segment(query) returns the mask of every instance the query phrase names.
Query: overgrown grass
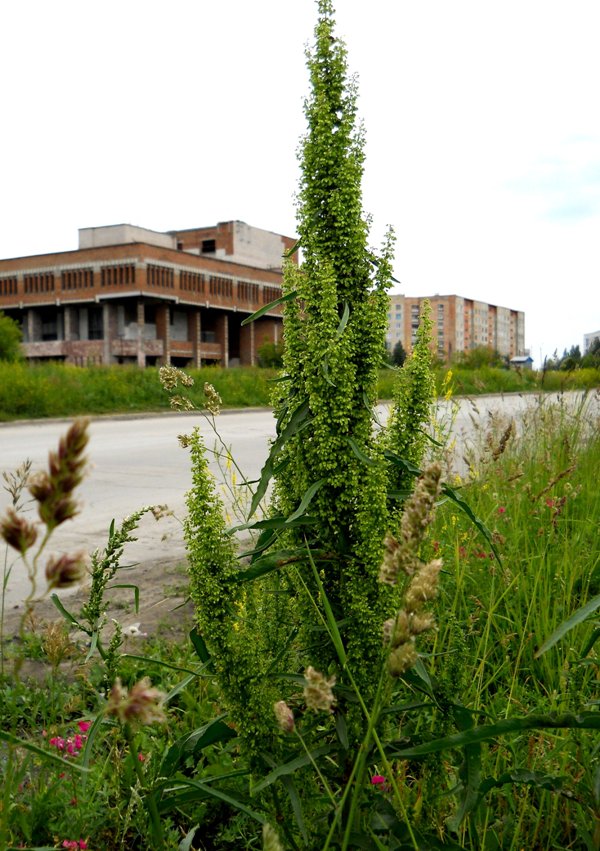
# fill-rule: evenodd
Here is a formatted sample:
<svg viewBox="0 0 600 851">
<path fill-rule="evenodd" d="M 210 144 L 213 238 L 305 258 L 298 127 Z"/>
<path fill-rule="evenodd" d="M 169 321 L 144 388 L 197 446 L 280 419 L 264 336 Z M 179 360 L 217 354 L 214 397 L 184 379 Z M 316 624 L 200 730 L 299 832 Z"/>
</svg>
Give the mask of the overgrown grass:
<svg viewBox="0 0 600 851">
<path fill-rule="evenodd" d="M 536 659 L 536 651 L 563 621 L 600 591 L 600 493 L 597 486 L 597 472 L 600 467 L 600 433 L 598 415 L 575 409 L 540 396 L 501 449 L 510 423 L 496 419 L 476 436 L 466 454 L 469 470 L 458 484 L 471 507 L 491 531 L 502 561 L 499 565 L 490 548 L 464 516 L 448 503 L 441 507 L 431 533 L 431 549 L 443 557 L 446 574 L 438 610 L 439 631 L 432 645 L 430 674 L 472 711 L 479 714 L 478 723 L 491 723 L 516 716 L 545 712 L 559 715 L 593 707 L 598 691 L 598 656 L 588 645 L 594 634 L 591 620 L 582 624 L 548 652 Z M 462 827 L 459 838 L 466 848 L 593 848 L 600 838 L 593 826 L 598 816 L 597 784 L 600 773 L 596 731 L 534 730 L 501 737 L 484 748 L 482 775 L 505 779 Z M 431 723 L 431 735 L 443 734 L 443 717 Z"/>
<path fill-rule="evenodd" d="M 80 367 L 51 363 L 42 365 L 12 364 L 0 362 L 0 421 L 74 416 L 78 415 L 167 411 L 169 402 L 157 379 L 157 368 L 141 370 L 135 367 Z M 600 370 L 582 369 L 571 372 L 551 371 L 545 373 L 484 368 L 479 370 L 455 369 L 451 371 L 451 384 L 455 395 L 476 395 L 490 393 L 526 392 L 537 390 L 558 391 L 600 387 Z M 213 384 L 223 400 L 224 407 L 244 408 L 270 406 L 273 381 L 277 374 L 276 370 L 245 367 L 230 368 L 207 367 L 200 370 L 187 370 L 196 382 L 189 394 L 190 398 L 200 405 L 203 398 L 202 389 L 205 381 Z M 384 369 L 379 374 L 379 399 L 391 399 L 393 394 L 394 370 Z M 444 395 L 448 387 L 448 371 L 440 368 L 436 375 L 438 394 Z"/>
<path fill-rule="evenodd" d="M 83 368 L 58 364 L 34 365 L 0 363 L 0 420 L 6 421 L 24 418 L 42 418 L 98 414 L 165 411 L 169 409 L 169 401 L 160 384 L 155 367 L 141 370 L 135 367 L 91 367 Z M 268 381 L 276 374 L 271 370 L 255 368 L 238 368 L 224 369 L 208 367 L 189 371 L 195 382 L 188 394 L 192 400 L 202 406 L 204 382 L 213 384 L 221 396 L 226 407 L 268 406 L 272 386 Z"/>
<path fill-rule="evenodd" d="M 438 632 L 420 642 L 422 667 L 399 682 L 397 699 L 407 706 L 394 722 L 380 725 L 404 808 L 415 829 L 439 836 L 437 848 L 501 851 L 567 849 L 591 851 L 598 847 L 598 780 L 600 776 L 597 731 L 550 728 L 519 729 L 481 743 L 410 758 L 399 755 L 405 741 L 434 741 L 456 730 L 542 714 L 556 718 L 592 709 L 598 700 L 598 658 L 593 621 L 580 624 L 539 659 L 535 652 L 560 623 L 600 592 L 600 493 L 596 484 L 600 462 L 599 414 L 542 396 L 514 426 L 498 417 L 480 429 L 459 459 L 463 473 L 450 481 L 490 531 L 502 563 L 494 557 L 489 543 L 451 500 L 440 506 L 422 557 L 442 556 L 444 564 L 437 614 Z M 234 732 L 224 724 L 210 669 L 205 669 L 201 642 L 150 640 L 133 656 L 120 656 L 115 664 L 122 682 L 129 687 L 146 675 L 167 695 L 167 725 L 143 726 L 136 734 L 133 758 L 141 763 L 136 774 L 126 729 L 107 717 L 103 685 L 107 663 L 95 654 L 87 663 L 88 647 L 68 630 L 52 633 L 38 623 L 25 644 L 11 643 L 7 655 L 23 652 L 47 664 L 47 675 L 35 682 L 6 675 L 0 683 L 0 729 L 21 741 L 17 747 L 4 740 L 0 767 L 3 807 L 0 811 L 0 834 L 7 847 L 54 848 L 66 841 L 83 841 L 89 849 L 149 849 L 156 847 L 145 803 L 153 795 L 159 802 L 165 848 L 253 849 L 263 847 L 255 814 L 259 801 L 250 794 L 245 766 L 240 761 Z M 101 721 L 87 732 L 82 748 L 58 765 L 42 754 L 61 755 L 53 741 L 75 737 L 79 721 L 99 716 Z M 381 818 L 393 816 L 393 791 L 382 783 L 371 792 L 379 798 Z M 468 817 L 459 822 L 454 793 L 468 788 L 475 794 Z M 408 842 L 389 847 L 418 848 Z"/>
</svg>

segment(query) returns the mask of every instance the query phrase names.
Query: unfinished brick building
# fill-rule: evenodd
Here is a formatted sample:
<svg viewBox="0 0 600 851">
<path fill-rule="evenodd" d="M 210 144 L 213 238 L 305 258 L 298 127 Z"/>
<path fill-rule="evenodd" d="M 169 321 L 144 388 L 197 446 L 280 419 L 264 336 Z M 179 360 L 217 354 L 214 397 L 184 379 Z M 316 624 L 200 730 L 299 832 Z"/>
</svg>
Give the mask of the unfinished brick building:
<svg viewBox="0 0 600 851">
<path fill-rule="evenodd" d="M 125 224 L 79 230 L 79 249 L 64 252 L 0 260 L 0 310 L 21 323 L 26 357 L 33 360 L 52 359 L 80 365 L 95 364 L 136 363 L 140 366 L 163 364 L 199 366 L 203 363 L 254 365 L 259 347 L 264 340 L 277 342 L 281 335 L 281 314 L 278 307 L 243 328 L 242 319 L 281 296 L 282 255 L 294 245 L 294 239 L 245 225 L 235 220 L 210 227 L 161 233 Z"/>
</svg>

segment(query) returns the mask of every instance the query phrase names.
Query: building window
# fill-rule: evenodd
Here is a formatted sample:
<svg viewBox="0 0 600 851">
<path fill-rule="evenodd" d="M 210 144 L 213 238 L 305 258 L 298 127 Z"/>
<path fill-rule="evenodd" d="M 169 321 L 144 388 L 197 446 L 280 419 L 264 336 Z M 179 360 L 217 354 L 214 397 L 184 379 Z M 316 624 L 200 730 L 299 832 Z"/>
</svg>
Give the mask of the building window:
<svg viewBox="0 0 600 851">
<path fill-rule="evenodd" d="M 17 276 L 11 276 L 0 280 L 0 295 L 17 295 Z"/>
<path fill-rule="evenodd" d="M 277 287 L 272 287 L 264 286 L 263 288 L 262 299 L 264 304 L 268 304 L 271 302 L 276 300 L 281 297 L 281 288 Z"/>
<path fill-rule="evenodd" d="M 171 289 L 174 288 L 174 271 L 172 268 L 156 265 L 148 264 L 147 269 L 147 284 L 151 287 L 167 288 Z"/>
<path fill-rule="evenodd" d="M 216 252 L 216 243 L 215 239 L 207 239 L 202 241 L 201 246 L 201 252 L 204 254 L 211 254 Z"/>
<path fill-rule="evenodd" d="M 81 289 L 93 286 L 93 269 L 76 269 L 74 270 L 66 270 L 61 273 L 61 288 L 64 290 L 70 290 Z"/>
<path fill-rule="evenodd" d="M 209 291 L 211 295 L 223 296 L 230 298 L 232 297 L 232 283 L 231 279 L 211 275 L 209 278 Z"/>
<path fill-rule="evenodd" d="M 39 293 L 52 292 L 54 289 L 54 273 L 35 273 L 33 274 L 28 274 L 24 276 L 24 293 Z"/>
<path fill-rule="evenodd" d="M 204 293 L 204 277 L 202 274 L 188 271 L 180 271 L 180 288 L 187 291 L 199 293 Z"/>
<path fill-rule="evenodd" d="M 123 265 L 106 266 L 101 268 L 101 287 L 130 285 L 135 283 L 135 264 L 125 264 Z"/>
<path fill-rule="evenodd" d="M 259 299 L 259 288 L 258 284 L 253 284 L 246 282 L 238 282 L 238 296 L 239 300 L 253 303 L 257 303 Z"/>
</svg>

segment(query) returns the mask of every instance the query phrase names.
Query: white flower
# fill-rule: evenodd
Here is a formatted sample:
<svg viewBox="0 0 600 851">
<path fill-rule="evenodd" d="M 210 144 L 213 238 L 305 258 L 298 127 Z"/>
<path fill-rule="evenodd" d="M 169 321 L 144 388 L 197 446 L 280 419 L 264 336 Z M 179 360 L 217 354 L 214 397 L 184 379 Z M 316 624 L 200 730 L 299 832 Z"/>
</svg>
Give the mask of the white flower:
<svg viewBox="0 0 600 851">
<path fill-rule="evenodd" d="M 147 637 L 147 632 L 141 632 L 139 628 L 142 622 L 135 622 L 128 626 L 123 628 L 123 635 L 127 637 Z"/>
</svg>

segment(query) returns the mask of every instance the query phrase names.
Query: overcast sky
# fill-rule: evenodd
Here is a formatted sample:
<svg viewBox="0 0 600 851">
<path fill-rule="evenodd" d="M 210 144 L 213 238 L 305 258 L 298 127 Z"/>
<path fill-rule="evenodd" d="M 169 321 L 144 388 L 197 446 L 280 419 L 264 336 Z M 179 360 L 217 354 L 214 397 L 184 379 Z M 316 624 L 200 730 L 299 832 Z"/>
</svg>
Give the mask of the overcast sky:
<svg viewBox="0 0 600 851">
<path fill-rule="evenodd" d="M 395 274 L 405 295 L 459 294 L 526 312 L 526 343 L 535 359 L 581 342 L 583 333 L 600 330 L 600 112 L 598 108 L 600 3 L 595 0 L 337 0 L 337 30 L 348 46 L 350 70 L 359 74 L 359 110 L 367 133 L 364 208 L 373 218 L 372 243 L 377 246 L 388 223 L 397 234 Z M 0 258 L 75 249 L 78 228 L 126 222 L 158 230 L 194 227 L 234 219 L 291 236 L 295 229 L 294 194 L 298 181 L 297 144 L 304 130 L 303 99 L 309 90 L 303 49 L 311 41 L 317 10 L 312 0 L 20 0 L 0 6 L 1 142 Z"/>
</svg>

